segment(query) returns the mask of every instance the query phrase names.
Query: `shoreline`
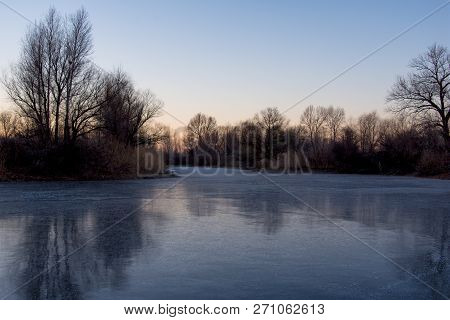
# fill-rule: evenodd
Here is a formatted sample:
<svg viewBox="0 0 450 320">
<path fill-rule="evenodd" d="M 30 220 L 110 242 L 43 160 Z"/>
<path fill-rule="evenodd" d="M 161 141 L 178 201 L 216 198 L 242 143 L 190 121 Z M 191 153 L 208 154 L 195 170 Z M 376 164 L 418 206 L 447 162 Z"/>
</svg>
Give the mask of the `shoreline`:
<svg viewBox="0 0 450 320">
<path fill-rule="evenodd" d="M 17 182 L 64 182 L 113 181 L 138 180 L 151 180 L 156 179 L 175 178 L 179 176 L 175 173 L 169 171 L 169 172 L 158 174 L 151 174 L 143 176 L 129 175 L 107 176 L 83 177 L 59 176 L 34 176 L 30 175 L 8 174 L 0 176 L 0 183 Z M 371 173 L 349 172 L 339 172 L 331 170 L 321 170 L 317 169 L 315 170 L 311 170 L 311 173 L 307 172 L 300 172 L 296 173 L 292 172 L 284 172 L 287 174 L 296 174 L 300 175 L 305 174 L 322 174 L 345 175 L 359 175 L 374 176 L 397 177 L 409 177 L 426 179 L 445 180 L 450 180 L 450 172 L 427 176 L 418 175 L 413 173 L 409 174 L 387 174 Z M 223 168 L 247 170 L 256 172 L 277 173 L 283 173 L 283 170 L 267 169 L 263 170 L 244 168 L 238 168 L 230 166 L 206 166 L 198 168 Z"/>
<path fill-rule="evenodd" d="M 417 173 L 399 174 L 376 173 L 354 172 L 340 172 L 331 170 L 319 169 L 312 169 L 310 173 L 305 169 L 303 172 L 295 173 L 301 175 L 304 174 L 324 174 L 347 175 L 357 175 L 374 176 L 397 177 L 407 177 L 428 179 L 445 180 L 450 180 L 450 172 L 442 173 L 434 175 L 418 175 Z M 251 171 L 255 172 L 278 173 L 283 173 L 285 170 L 267 169 L 242 168 L 224 165 L 220 166 L 214 165 L 216 166 L 188 166 L 174 165 L 171 167 L 194 167 L 214 169 L 233 169 Z M 296 174 L 293 172 L 287 171 L 286 174 Z"/>
<path fill-rule="evenodd" d="M 170 173 L 165 173 L 161 174 L 155 174 L 143 176 L 128 176 L 88 177 L 81 177 L 59 176 L 34 176 L 24 175 L 4 176 L 0 176 L 0 183 L 29 182 L 86 182 L 109 181 L 115 181 L 138 180 L 151 180 L 155 179 L 176 178 L 177 175 Z"/>
</svg>

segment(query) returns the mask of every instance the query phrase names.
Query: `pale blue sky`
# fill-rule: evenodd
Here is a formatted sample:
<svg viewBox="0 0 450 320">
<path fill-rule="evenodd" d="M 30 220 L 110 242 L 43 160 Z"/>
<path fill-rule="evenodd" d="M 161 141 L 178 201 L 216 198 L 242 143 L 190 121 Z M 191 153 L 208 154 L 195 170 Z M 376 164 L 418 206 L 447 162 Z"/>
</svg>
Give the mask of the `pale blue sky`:
<svg viewBox="0 0 450 320">
<path fill-rule="evenodd" d="M 138 87 L 150 89 L 165 102 L 166 110 L 185 122 L 197 111 L 216 116 L 220 123 L 232 122 L 250 117 L 263 108 L 276 106 L 285 109 L 349 66 L 441 5 L 446 0 L 396 1 L 253 1 L 248 0 L 232 1 L 81 1 L 21 1 L 3 0 L 32 20 L 41 18 L 52 4 L 62 13 L 69 13 L 82 6 L 88 10 L 94 27 L 95 52 L 94 57 L 96 63 L 106 69 L 121 67 L 130 73 Z M 409 61 L 435 42 L 450 47 L 450 5 L 291 111 L 287 114 L 294 124 L 307 104 L 343 106 L 351 116 L 374 110 L 384 111 L 386 94 L 398 74 L 406 73 Z M 18 56 L 21 39 L 27 28 L 27 22 L 0 5 L 1 48 L 0 53 L 0 69 L 5 70 Z M 165 115 L 160 121 L 176 126 L 177 122 Z M 0 105 L 6 105 L 4 93 L 0 92 Z"/>
</svg>

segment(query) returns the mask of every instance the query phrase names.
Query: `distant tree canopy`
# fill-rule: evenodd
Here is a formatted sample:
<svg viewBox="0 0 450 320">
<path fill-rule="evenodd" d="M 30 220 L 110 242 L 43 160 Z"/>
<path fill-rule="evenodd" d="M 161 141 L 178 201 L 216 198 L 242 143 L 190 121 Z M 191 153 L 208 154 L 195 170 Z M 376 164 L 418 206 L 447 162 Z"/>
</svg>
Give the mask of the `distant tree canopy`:
<svg viewBox="0 0 450 320">
<path fill-rule="evenodd" d="M 14 113 L 9 111 L 5 111 L 0 113 L 0 137 L 2 137 L 7 139 L 14 136 L 15 135 L 19 132 L 21 123 L 19 117 L 15 114 Z"/>
<path fill-rule="evenodd" d="M 185 130 L 182 141 L 175 135 L 170 135 L 170 146 L 177 146 L 166 150 L 168 159 L 177 160 L 171 163 L 180 164 L 180 159 L 184 159 L 184 164 L 199 165 L 205 164 L 223 166 L 231 166 L 252 169 L 305 169 L 309 166 L 316 169 L 334 170 L 344 172 L 375 173 L 403 173 L 418 172 L 424 174 L 434 174 L 448 171 L 450 162 L 447 155 L 444 140 L 436 128 L 420 126 L 415 118 L 407 117 L 403 114 L 397 114 L 392 118 L 383 119 L 375 112 L 363 114 L 354 121 L 346 119 L 343 108 L 309 106 L 303 112 L 298 125 L 290 125 L 276 108 L 266 109 L 253 118 L 235 125 L 219 126 L 213 117 L 202 114 L 198 114 L 192 118 Z M 208 158 L 208 162 L 195 162 L 196 154 Z"/>
</svg>

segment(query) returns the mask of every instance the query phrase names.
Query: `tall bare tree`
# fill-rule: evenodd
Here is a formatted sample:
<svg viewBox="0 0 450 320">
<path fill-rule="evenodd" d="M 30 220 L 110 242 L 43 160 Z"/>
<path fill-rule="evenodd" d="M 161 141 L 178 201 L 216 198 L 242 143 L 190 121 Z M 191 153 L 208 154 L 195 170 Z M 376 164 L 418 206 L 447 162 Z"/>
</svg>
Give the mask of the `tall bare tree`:
<svg viewBox="0 0 450 320">
<path fill-rule="evenodd" d="M 274 159 L 282 150 L 285 142 L 284 131 L 285 128 L 288 124 L 288 122 L 284 116 L 279 112 L 278 108 L 267 108 L 256 115 L 255 119 L 257 124 L 260 125 L 264 132 L 264 145 L 265 157 L 268 159 Z"/>
<path fill-rule="evenodd" d="M 334 108 L 333 106 L 329 106 L 327 110 L 328 114 L 325 120 L 328 128 L 330 132 L 331 141 L 336 142 L 339 131 L 341 128 L 345 119 L 345 112 L 343 108 L 338 108 L 340 107 Z"/>
<path fill-rule="evenodd" d="M 49 93 L 49 83 L 51 83 L 48 60 L 49 55 L 48 48 L 51 46 L 47 44 L 45 24 L 41 22 L 28 31 L 23 42 L 21 57 L 18 63 L 11 68 L 11 75 L 4 78 L 3 81 L 7 93 L 13 102 L 17 105 L 23 116 L 29 118 L 33 126 L 34 133 L 39 139 L 41 143 L 49 143 L 51 136 L 51 130 L 52 126 Z"/>
<path fill-rule="evenodd" d="M 245 167 L 251 168 L 255 168 L 264 155 L 262 154 L 263 150 L 263 128 L 254 121 L 248 120 L 241 123 L 239 127 L 239 159 Z"/>
<path fill-rule="evenodd" d="M 378 116 L 376 112 L 372 112 L 370 113 L 361 115 L 358 120 L 359 137 L 360 145 L 362 151 L 368 153 L 374 151 L 377 145 L 379 138 L 379 127 L 380 121 Z"/>
<path fill-rule="evenodd" d="M 87 13 L 84 9 L 80 9 L 77 13 L 64 19 L 54 9 L 50 9 L 46 17 L 40 22 L 31 27 L 24 39 L 21 56 L 17 64 L 12 66 L 10 75 L 6 77 L 3 82 L 10 98 L 18 107 L 22 115 L 29 119 L 35 133 L 42 144 L 58 143 L 60 132 L 61 118 L 64 117 L 64 143 L 74 143 L 89 121 L 94 115 L 91 111 L 96 108 L 91 104 L 96 99 L 87 99 L 98 93 L 88 91 L 97 89 L 98 78 L 95 74 L 93 64 L 89 59 L 92 52 L 92 32 Z"/>
<path fill-rule="evenodd" d="M 300 123 L 304 127 L 307 134 L 312 143 L 324 135 L 324 131 L 326 127 L 327 119 L 329 115 L 327 108 L 321 106 L 315 107 L 311 105 L 306 108 L 301 117 Z"/>
<path fill-rule="evenodd" d="M 65 54 L 67 58 L 66 76 L 65 105 L 64 130 L 64 141 L 66 144 L 74 140 L 71 134 L 71 124 L 72 109 L 76 106 L 72 106 L 73 98 L 80 94 L 79 90 L 84 90 L 86 78 L 86 69 L 91 68 L 92 64 L 89 58 L 92 53 L 93 48 L 92 37 L 92 27 L 89 21 L 87 11 L 81 9 L 68 18 L 65 42 Z"/>
<path fill-rule="evenodd" d="M 54 8 L 51 8 L 44 22 L 45 28 L 45 37 L 47 40 L 47 66 L 49 74 L 47 85 L 50 95 L 47 96 L 52 99 L 53 106 L 52 107 L 54 118 L 53 122 L 54 126 L 53 138 L 56 145 L 59 141 L 60 131 L 60 119 L 62 111 L 61 109 L 64 101 L 64 93 L 66 89 L 67 77 L 68 57 L 66 53 L 65 46 L 66 36 L 65 23 L 61 17 Z"/>
<path fill-rule="evenodd" d="M 407 112 L 411 114 L 420 115 L 424 121 L 440 129 L 448 149 L 450 146 L 449 123 L 450 117 L 450 54 L 447 48 L 436 44 L 429 48 L 427 52 L 412 61 L 410 65 L 412 72 L 405 77 L 399 77 L 388 96 L 387 101 L 395 104 L 390 109 L 394 112 Z"/>
<path fill-rule="evenodd" d="M 84 136 L 99 128 L 97 120 L 103 108 L 105 108 L 107 102 L 106 98 L 103 94 L 106 84 L 106 80 L 102 72 L 92 65 L 84 70 L 77 85 L 73 87 L 72 91 L 77 93 L 71 97 L 69 120 L 68 118 L 69 127 L 68 129 L 70 141 L 65 141 L 65 143 L 75 144 L 78 138 Z"/>
<path fill-rule="evenodd" d="M 201 113 L 197 113 L 190 121 L 186 129 L 186 140 L 188 148 L 204 147 L 208 145 L 210 147 L 213 142 L 213 138 L 217 135 L 218 128 L 216 119 L 210 116 L 205 115 Z"/>
</svg>

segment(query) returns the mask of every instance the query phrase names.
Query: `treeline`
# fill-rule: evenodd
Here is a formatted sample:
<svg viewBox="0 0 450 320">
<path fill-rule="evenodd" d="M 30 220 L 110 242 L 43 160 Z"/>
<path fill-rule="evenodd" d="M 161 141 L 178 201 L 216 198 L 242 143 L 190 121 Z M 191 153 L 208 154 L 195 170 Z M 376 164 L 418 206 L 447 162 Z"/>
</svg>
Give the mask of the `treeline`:
<svg viewBox="0 0 450 320">
<path fill-rule="evenodd" d="M 317 169 L 353 173 L 407 174 L 434 175 L 450 172 L 450 145 L 449 130 L 450 108 L 450 56 L 447 49 L 441 46 L 434 45 L 425 53 L 411 62 L 411 73 L 406 77 L 399 77 L 387 98 L 392 116 L 388 118 L 382 118 L 375 112 L 364 114 L 355 120 L 347 119 L 343 108 L 312 106 L 307 107 L 296 122 L 291 124 L 277 108 L 268 108 L 258 114 L 253 118 L 235 125 L 219 126 L 215 118 L 202 114 L 195 115 L 181 134 L 172 134 L 171 138 L 166 144 L 166 158 L 168 163 L 194 165 L 230 166 L 251 169 L 284 170 L 295 171 Z"/>
<path fill-rule="evenodd" d="M 296 172 L 317 169 L 347 173 L 400 174 L 417 173 L 423 175 L 433 175 L 448 172 L 450 163 L 442 134 L 434 127 L 424 126 L 416 120 L 402 114 L 384 120 L 374 112 L 365 114 L 354 120 L 347 120 L 343 108 L 309 106 L 302 114 L 297 125 L 290 124 L 277 108 L 270 108 L 263 111 L 253 118 L 235 125 L 219 126 L 214 118 L 198 113 L 189 123 L 183 134 L 173 134 L 166 144 L 166 158 L 170 164 L 181 165 L 224 166 L 248 169 L 286 170 Z"/>
<path fill-rule="evenodd" d="M 150 146 L 155 144 L 160 137 L 148 128 L 148 123 L 157 116 L 163 104 L 150 92 L 137 90 L 128 75 L 122 71 L 107 72 L 98 67 L 91 59 L 93 50 L 92 29 L 87 12 L 83 9 L 71 15 L 63 17 L 56 10 L 51 9 L 45 18 L 31 27 L 23 40 L 20 58 L 2 80 L 5 89 L 15 108 L 15 112 L 4 112 L 0 114 L 0 174 L 4 177 L 25 176 L 93 178 L 130 176 L 135 175 L 137 170 L 144 170 L 140 173 L 159 171 L 151 166 L 144 168 L 139 167 L 143 162 L 138 161 L 136 146 L 143 144 Z"/>
</svg>

